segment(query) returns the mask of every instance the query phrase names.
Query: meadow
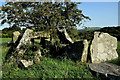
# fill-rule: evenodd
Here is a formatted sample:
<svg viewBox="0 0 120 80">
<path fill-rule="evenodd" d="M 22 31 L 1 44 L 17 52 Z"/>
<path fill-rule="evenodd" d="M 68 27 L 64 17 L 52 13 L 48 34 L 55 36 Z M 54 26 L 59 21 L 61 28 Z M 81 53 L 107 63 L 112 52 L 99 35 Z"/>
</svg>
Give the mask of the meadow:
<svg viewBox="0 0 120 80">
<path fill-rule="evenodd" d="M 12 38 L 1 38 L 2 44 L 1 43 L 2 47 L 2 64 L 4 64 L 2 68 L 2 74 L 3 72 L 2 77 L 3 79 L 8 78 L 29 78 L 36 79 L 43 78 L 41 79 L 52 78 L 71 78 L 88 79 L 88 80 L 93 79 L 91 80 L 96 79 L 94 80 L 100 79 L 100 77 L 96 75 L 96 76 L 91 73 L 88 66 L 88 63 L 82 63 L 78 61 L 75 62 L 69 59 L 65 58 L 61 60 L 61 59 L 46 57 L 47 56 L 42 56 L 42 60 L 37 64 L 32 64 L 34 65 L 27 67 L 29 68 L 19 68 L 16 64 L 12 66 L 9 66 L 9 63 L 5 63 L 5 58 L 6 54 L 10 47 L 8 46 L 7 45 L 9 41 L 10 43 L 11 39 Z M 108 62 L 113 63 L 119 65 L 120 65 L 120 56 L 119 58 L 115 60 L 107 61 Z M 118 41 L 118 46 L 117 51 L 120 55 L 120 41 Z"/>
<path fill-rule="evenodd" d="M 2 78 L 33 78 L 37 79 L 40 78 L 44 79 L 49 78 L 72 78 L 87 79 L 97 79 L 97 77 L 94 77 L 90 71 L 89 72 L 88 64 L 86 63 L 82 63 L 78 61 L 75 62 L 69 59 L 65 58 L 61 60 L 59 59 L 53 58 L 42 56 L 42 59 L 40 63 L 38 64 L 34 64 L 31 66 L 27 68 L 22 68 L 22 69 L 17 66 L 18 65 L 9 66 L 9 63 L 5 63 L 5 57 L 7 52 L 10 47 L 7 46 L 7 43 L 11 41 L 11 38 L 2 38 L 2 61 L 4 65 L 2 68 Z"/>
</svg>

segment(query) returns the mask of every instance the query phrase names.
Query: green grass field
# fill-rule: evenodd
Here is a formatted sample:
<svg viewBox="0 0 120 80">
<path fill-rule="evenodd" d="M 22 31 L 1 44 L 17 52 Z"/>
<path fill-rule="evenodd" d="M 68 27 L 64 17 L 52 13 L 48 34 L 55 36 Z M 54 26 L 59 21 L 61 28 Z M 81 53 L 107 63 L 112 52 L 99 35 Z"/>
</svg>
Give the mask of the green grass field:
<svg viewBox="0 0 120 80">
<path fill-rule="evenodd" d="M 75 62 L 69 59 L 64 58 L 63 60 L 47 57 L 43 56 L 41 62 L 38 64 L 34 64 L 31 66 L 27 68 L 23 69 L 19 68 L 16 64 L 12 66 L 11 67 L 8 63 L 4 63 L 3 70 L 2 68 L 3 75 L 2 73 L 2 78 L 43 78 L 41 79 L 50 78 L 71 78 L 88 79 L 93 79 L 91 80 L 96 79 L 94 80 L 101 78 L 97 76 L 93 76 L 91 72 L 89 70 L 88 65 L 87 63 L 83 63 L 79 62 L 80 61 Z M 7 43 L 11 41 L 11 38 L 2 38 L 2 40 L 1 40 L 3 44 L 1 44 L 2 46 L 2 59 L 4 62 L 5 58 L 6 54 L 10 47 L 7 47 Z M 120 56 L 119 59 L 110 61 L 107 62 L 109 62 L 117 64 L 120 62 Z M 120 42 L 118 42 L 118 47 L 117 51 L 120 55 Z"/>
<path fill-rule="evenodd" d="M 2 73 L 2 78 L 43 78 L 41 79 L 50 78 L 72 78 L 87 79 L 97 79 L 97 78 L 93 76 L 91 72 L 89 71 L 88 64 L 84 64 L 80 62 L 75 62 L 65 58 L 63 60 L 47 57 L 43 56 L 41 62 L 38 64 L 33 64 L 33 65 L 29 67 L 24 69 L 18 68 L 18 66 L 16 64 L 12 66 L 9 65 L 9 63 L 4 63 L 4 65 L 2 69 L 3 75 Z M 2 47 L 2 59 L 4 62 L 4 58 L 7 52 L 10 47 L 7 47 L 7 43 L 11 41 L 11 38 L 2 38 L 1 42 L 2 41 L 3 42 Z"/>
</svg>

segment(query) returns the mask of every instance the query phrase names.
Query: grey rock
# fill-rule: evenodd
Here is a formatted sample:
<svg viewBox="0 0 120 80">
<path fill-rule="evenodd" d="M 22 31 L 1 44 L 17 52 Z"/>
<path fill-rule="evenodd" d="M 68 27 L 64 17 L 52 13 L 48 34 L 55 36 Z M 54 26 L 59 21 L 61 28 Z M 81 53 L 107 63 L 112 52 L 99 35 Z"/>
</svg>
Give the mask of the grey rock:
<svg viewBox="0 0 120 80">
<path fill-rule="evenodd" d="M 25 60 L 21 60 L 21 63 L 25 66 L 23 67 L 27 67 L 33 64 L 33 59 L 32 61 L 28 60 L 29 61 Z"/>
<path fill-rule="evenodd" d="M 114 78 L 112 79 L 114 80 L 114 79 L 119 77 L 120 80 L 120 66 L 110 63 L 93 63 L 89 64 L 89 66 L 90 70 L 100 74 L 104 74 L 103 75 L 110 78 L 110 79 Z"/>
<path fill-rule="evenodd" d="M 82 55 L 81 62 L 86 62 L 87 60 L 88 48 L 88 41 L 86 40 L 83 41 L 84 46 Z"/>
<path fill-rule="evenodd" d="M 92 63 L 96 63 L 103 62 L 109 60 L 115 59 L 119 57 L 118 56 L 116 49 L 117 49 L 117 38 L 114 37 L 108 34 L 108 33 L 94 32 L 94 38 L 90 47 L 90 49 L 91 59 Z"/>
<path fill-rule="evenodd" d="M 87 40 L 83 40 L 75 42 L 72 44 L 70 44 L 62 48 L 64 49 L 60 50 L 63 51 L 63 55 L 68 57 L 69 58 L 73 60 L 79 60 L 83 62 L 86 62 L 87 58 L 88 44 Z"/>
<path fill-rule="evenodd" d="M 68 34 L 65 28 L 66 27 L 62 27 L 62 29 L 61 29 L 58 27 L 59 36 L 62 36 L 58 38 L 60 38 L 60 40 L 62 40 L 63 42 L 70 43 L 74 43 Z"/>
<path fill-rule="evenodd" d="M 34 30 L 27 29 L 24 33 L 17 47 L 18 51 L 19 49 L 21 54 L 21 52 L 24 53 L 25 51 L 26 50 L 21 50 L 21 48 L 20 50 L 21 46 L 26 45 L 29 43 L 30 43 L 31 38 L 33 31 Z"/>
<path fill-rule="evenodd" d="M 20 37 L 20 32 L 18 31 L 14 31 L 16 32 L 13 32 L 12 38 L 12 42 L 15 43 L 18 39 L 19 35 Z"/>
<path fill-rule="evenodd" d="M 37 53 L 35 57 L 38 63 L 39 62 L 40 62 L 42 55 L 41 57 L 41 53 L 40 49 L 35 52 Z"/>
</svg>

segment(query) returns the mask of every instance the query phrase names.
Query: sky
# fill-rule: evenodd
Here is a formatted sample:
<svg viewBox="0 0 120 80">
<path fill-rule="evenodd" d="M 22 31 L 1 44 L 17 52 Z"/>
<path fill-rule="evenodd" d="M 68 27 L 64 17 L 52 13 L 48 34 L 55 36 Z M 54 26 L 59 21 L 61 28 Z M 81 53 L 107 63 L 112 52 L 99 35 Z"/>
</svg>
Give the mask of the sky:
<svg viewBox="0 0 120 80">
<path fill-rule="evenodd" d="M 81 26 L 85 25 L 83 26 L 90 27 L 107 27 L 118 26 L 118 3 L 117 1 L 115 2 L 83 2 L 79 5 L 78 6 L 79 9 L 82 10 L 82 11 L 85 16 L 89 16 L 91 19 L 91 21 L 84 22 L 83 25 L 82 24 L 79 28 L 78 26 L 78 30 Z M 10 27 L 9 26 L 8 24 L 3 24 L 5 25 L 0 26 L 0 30 L 6 27 Z M 0 1 L 0 6 L 5 3 L 1 2 Z M 1 19 L 0 21 L 1 23 Z"/>
<path fill-rule="evenodd" d="M 83 2 L 77 7 L 84 12 L 83 13 L 83 14 L 90 17 L 91 19 L 91 21 L 86 21 L 88 22 L 84 23 L 85 26 L 90 27 L 98 27 L 111 26 L 109 27 L 114 26 L 118 26 L 118 2 Z"/>
</svg>

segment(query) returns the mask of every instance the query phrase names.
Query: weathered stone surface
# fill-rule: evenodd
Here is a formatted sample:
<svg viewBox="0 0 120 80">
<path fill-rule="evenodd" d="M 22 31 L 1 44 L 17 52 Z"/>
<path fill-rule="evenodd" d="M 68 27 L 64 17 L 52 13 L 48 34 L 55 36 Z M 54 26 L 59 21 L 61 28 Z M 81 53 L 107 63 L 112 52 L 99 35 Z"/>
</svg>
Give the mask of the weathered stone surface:
<svg viewBox="0 0 120 80">
<path fill-rule="evenodd" d="M 18 50 L 20 50 L 21 46 L 26 45 L 28 43 L 30 43 L 31 38 L 33 30 L 27 29 L 24 33 L 17 47 Z M 22 52 L 24 52 L 23 50 Z"/>
<path fill-rule="evenodd" d="M 23 67 L 27 67 L 33 64 L 33 61 L 27 60 L 29 61 L 25 60 L 21 60 L 21 63 L 25 66 Z"/>
<path fill-rule="evenodd" d="M 60 40 L 64 41 L 62 42 L 70 43 L 74 43 L 68 34 L 65 28 L 63 26 L 62 29 L 58 28 L 58 32 Z"/>
<path fill-rule="evenodd" d="M 20 32 L 18 31 L 14 31 L 16 32 L 13 32 L 12 38 L 12 42 L 15 43 L 18 39 L 19 35 L 20 37 Z"/>
<path fill-rule="evenodd" d="M 110 34 L 106 33 L 95 32 L 94 34 L 94 38 L 90 47 L 90 51 L 92 63 L 96 63 L 103 62 L 104 61 L 113 59 L 118 58 L 118 55 L 116 51 L 117 47 L 117 38 L 114 37 L 109 35 Z"/>
<path fill-rule="evenodd" d="M 35 52 L 37 53 L 35 57 L 36 58 L 39 63 L 41 58 L 41 56 L 42 58 L 40 49 Z"/>
<path fill-rule="evenodd" d="M 110 77 L 111 78 L 112 76 L 113 79 L 111 80 L 119 80 L 115 78 L 118 77 L 119 77 L 120 80 L 120 66 L 114 65 L 116 64 L 108 63 L 92 63 L 88 65 L 90 66 L 88 67 L 92 70 L 90 71 L 94 71 L 94 72 L 102 74 L 106 76 L 106 77 Z M 105 79 L 105 78 L 104 77 L 104 79 Z"/>
<path fill-rule="evenodd" d="M 86 40 L 83 41 L 84 47 L 82 55 L 81 62 L 86 62 L 87 60 L 88 48 L 88 41 Z"/>
<path fill-rule="evenodd" d="M 63 55 L 68 57 L 69 58 L 73 60 L 82 60 L 82 62 L 86 62 L 87 58 L 87 53 L 88 45 L 87 40 L 82 41 L 75 42 L 72 44 L 68 45 L 64 47 L 63 48 L 61 51 L 62 54 L 63 52 Z"/>
</svg>

